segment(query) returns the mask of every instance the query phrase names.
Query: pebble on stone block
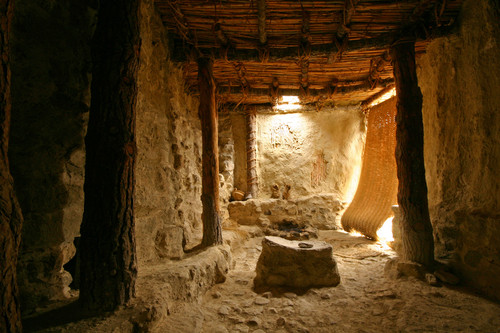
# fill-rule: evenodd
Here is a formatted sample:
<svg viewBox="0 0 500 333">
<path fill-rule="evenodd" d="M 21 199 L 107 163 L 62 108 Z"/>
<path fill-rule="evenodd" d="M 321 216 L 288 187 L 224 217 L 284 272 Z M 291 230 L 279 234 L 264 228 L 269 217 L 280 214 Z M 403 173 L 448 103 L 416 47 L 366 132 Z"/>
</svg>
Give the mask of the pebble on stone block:
<svg viewBox="0 0 500 333">
<path fill-rule="evenodd" d="M 333 249 L 331 245 L 325 242 L 319 241 L 308 241 L 307 243 L 313 247 L 301 247 L 300 244 L 306 242 L 291 241 L 278 237 L 267 236 L 263 239 L 262 246 L 262 252 L 259 258 L 256 269 L 256 276 L 254 280 L 254 286 L 257 291 L 262 291 L 274 287 L 282 287 L 289 288 L 293 290 L 298 289 L 304 290 L 313 287 L 335 286 L 340 283 L 340 277 L 338 271 L 336 262 L 333 256 Z"/>
</svg>

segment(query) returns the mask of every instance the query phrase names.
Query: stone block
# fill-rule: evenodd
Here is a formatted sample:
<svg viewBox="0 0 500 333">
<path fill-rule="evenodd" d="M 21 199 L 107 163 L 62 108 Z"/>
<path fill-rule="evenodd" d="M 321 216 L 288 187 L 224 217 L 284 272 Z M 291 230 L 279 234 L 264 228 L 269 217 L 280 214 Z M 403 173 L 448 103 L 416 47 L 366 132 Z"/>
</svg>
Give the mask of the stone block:
<svg viewBox="0 0 500 333">
<path fill-rule="evenodd" d="M 257 264 L 256 271 L 256 276 L 254 280 L 254 286 L 257 291 L 262 291 L 274 287 L 282 287 L 289 288 L 293 290 L 304 290 L 313 287 L 337 286 L 340 282 L 340 276 L 338 272 L 336 261 L 333 257 L 333 249 L 331 245 L 325 242 L 319 241 L 291 241 L 278 237 L 267 236 L 263 239 L 262 246 L 262 252 Z"/>
<path fill-rule="evenodd" d="M 160 258 L 179 259 L 183 257 L 184 252 L 183 248 L 184 232 L 183 228 L 175 226 L 166 226 L 157 231 L 155 239 L 155 249 L 157 254 Z"/>
</svg>

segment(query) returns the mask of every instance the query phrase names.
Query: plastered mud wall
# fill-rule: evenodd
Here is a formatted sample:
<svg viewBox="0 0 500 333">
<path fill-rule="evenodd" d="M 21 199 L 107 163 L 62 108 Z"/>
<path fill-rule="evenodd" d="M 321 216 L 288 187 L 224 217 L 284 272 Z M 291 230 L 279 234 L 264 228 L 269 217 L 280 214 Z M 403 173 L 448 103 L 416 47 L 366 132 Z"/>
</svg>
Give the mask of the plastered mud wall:
<svg viewBox="0 0 500 333">
<path fill-rule="evenodd" d="M 38 0 L 17 0 L 14 9 L 14 18 L 11 42 L 12 98 L 12 113 L 9 155 L 16 189 L 24 217 L 18 273 L 22 310 L 27 313 L 47 302 L 69 296 L 70 274 L 63 269 L 63 265 L 71 259 L 75 252 L 72 239 L 78 235 L 83 212 L 84 152 L 84 139 L 90 101 L 90 42 L 95 14 L 95 10 L 86 6 L 89 1 L 77 0 L 46 1 Z"/>
<path fill-rule="evenodd" d="M 136 193 L 135 200 L 136 238 L 139 269 L 143 263 L 169 258 L 179 258 L 183 256 L 183 244 L 194 243 L 200 239 L 201 227 L 201 126 L 197 115 L 198 101 L 185 93 L 181 70 L 168 60 L 168 39 L 160 18 L 154 7 L 152 0 L 141 1 L 140 16 L 140 31 L 142 40 L 138 81 L 137 121 L 136 126 L 138 153 L 136 164 Z"/>
<path fill-rule="evenodd" d="M 359 176 L 366 130 L 365 117 L 359 107 L 328 109 L 317 112 L 277 114 L 257 114 L 257 149 L 259 188 L 259 197 L 266 198 L 272 197 L 271 186 L 277 184 L 282 192 L 285 185 L 291 185 L 290 199 L 321 193 L 333 193 L 340 201 L 350 201 L 354 193 Z"/>
<path fill-rule="evenodd" d="M 500 167 L 500 15 L 499 2 L 466 0 L 459 21 L 459 30 L 456 35 L 436 40 L 429 45 L 425 56 L 420 59 L 418 74 L 423 96 L 424 143 L 426 174 L 429 192 L 429 206 L 437 244 L 437 254 L 442 257 L 451 258 L 459 275 L 469 284 L 491 297 L 500 299 L 498 280 L 500 273 L 500 178 L 498 174 Z"/>
</svg>

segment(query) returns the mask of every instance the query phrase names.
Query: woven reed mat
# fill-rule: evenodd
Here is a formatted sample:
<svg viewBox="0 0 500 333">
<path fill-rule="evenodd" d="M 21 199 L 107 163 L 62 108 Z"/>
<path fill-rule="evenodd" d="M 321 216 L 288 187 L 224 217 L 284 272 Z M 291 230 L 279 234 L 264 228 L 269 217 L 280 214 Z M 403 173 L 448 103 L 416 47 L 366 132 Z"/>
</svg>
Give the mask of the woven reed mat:
<svg viewBox="0 0 500 333">
<path fill-rule="evenodd" d="M 396 111 L 396 98 L 394 97 L 370 109 L 368 116 L 368 125 L 364 156 L 360 179 L 354 198 L 341 219 L 342 227 L 347 231 L 354 230 L 370 238 L 377 239 L 377 231 L 392 214 L 391 206 L 397 203 L 397 189 L 398 185 L 395 156 L 396 137 L 395 139 L 396 129 L 395 117 Z"/>
</svg>

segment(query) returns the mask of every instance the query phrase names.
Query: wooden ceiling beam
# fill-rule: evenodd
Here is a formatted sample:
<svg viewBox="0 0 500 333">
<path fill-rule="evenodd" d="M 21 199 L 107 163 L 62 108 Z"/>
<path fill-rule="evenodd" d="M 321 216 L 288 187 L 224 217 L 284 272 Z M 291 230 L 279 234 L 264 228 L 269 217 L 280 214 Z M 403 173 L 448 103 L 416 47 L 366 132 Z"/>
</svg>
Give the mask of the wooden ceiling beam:
<svg viewBox="0 0 500 333">
<path fill-rule="evenodd" d="M 342 11 L 342 22 L 340 23 L 336 32 L 336 36 L 341 39 L 342 39 L 348 35 L 350 31 L 350 26 L 352 18 L 356 9 L 356 6 L 359 1 L 360 0 L 345 0 L 344 4 L 344 8 Z"/>
<path fill-rule="evenodd" d="M 263 46 L 267 44 L 267 40 L 266 21 L 266 0 L 259 0 L 257 1 L 258 11 L 258 24 L 259 42 L 261 46 Z"/>
<path fill-rule="evenodd" d="M 374 87 L 370 82 L 359 82 L 358 84 L 347 86 L 339 86 L 343 83 L 337 83 L 336 89 L 327 88 L 323 89 L 307 89 L 307 96 L 302 89 L 278 89 L 277 92 L 278 96 L 298 96 L 307 101 L 307 98 L 334 100 L 336 95 L 343 95 L 372 90 L 376 88 L 384 88 L 394 84 L 394 80 L 392 78 L 384 80 L 380 80 Z M 217 95 L 223 97 L 231 96 L 231 100 L 237 100 L 245 98 L 250 98 L 253 96 L 269 96 L 270 100 L 275 97 L 270 89 L 262 88 L 255 88 L 243 89 L 240 87 L 235 87 L 219 86 L 217 89 Z"/>
<path fill-rule="evenodd" d="M 388 48 L 401 36 L 393 33 L 385 33 L 373 38 L 350 40 L 343 50 L 343 53 L 356 52 L 372 50 L 383 50 Z M 231 48 L 225 52 L 219 48 L 198 48 L 199 53 L 212 57 L 214 59 L 222 59 L 230 61 L 254 61 L 261 62 L 261 56 L 258 49 L 237 49 Z M 297 61 L 299 54 L 296 47 L 287 47 L 283 48 L 269 48 L 268 61 Z M 448 35 L 452 32 L 452 26 L 444 26 L 432 29 L 430 32 L 425 32 L 421 29 L 413 30 L 414 38 L 418 41 L 428 40 Z M 329 58 L 338 52 L 339 48 L 333 43 L 331 44 L 311 45 L 309 54 L 311 58 L 319 57 L 324 58 Z M 190 59 L 189 55 L 191 52 L 190 47 L 178 42 L 173 49 L 171 59 L 176 62 L 195 61 L 197 59 Z"/>
</svg>

